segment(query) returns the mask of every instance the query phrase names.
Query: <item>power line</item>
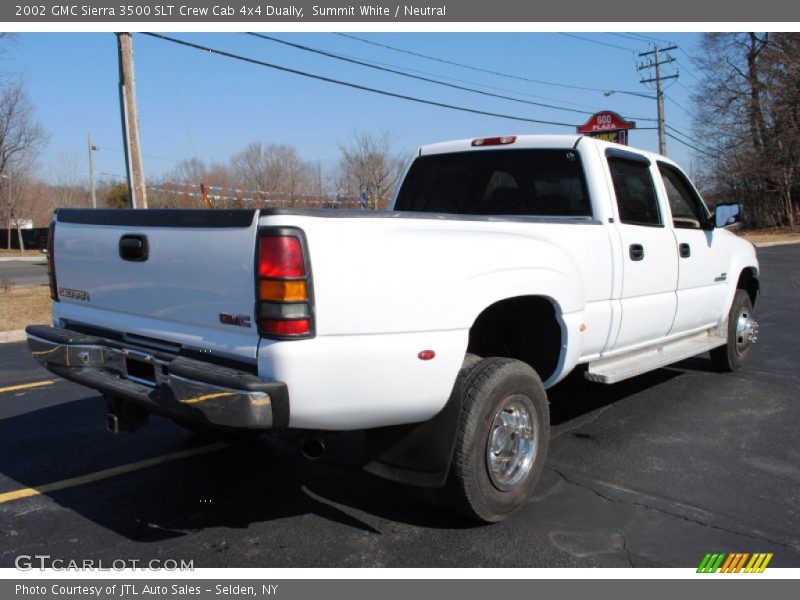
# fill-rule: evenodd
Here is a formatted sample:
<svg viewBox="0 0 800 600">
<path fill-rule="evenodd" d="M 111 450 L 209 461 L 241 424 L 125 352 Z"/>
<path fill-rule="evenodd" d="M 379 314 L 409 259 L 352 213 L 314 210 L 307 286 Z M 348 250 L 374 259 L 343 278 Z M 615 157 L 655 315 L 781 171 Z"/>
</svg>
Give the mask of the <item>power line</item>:
<svg viewBox="0 0 800 600">
<path fill-rule="evenodd" d="M 144 157 L 150 158 L 155 160 L 159 160 L 177 163 L 182 161 L 175 159 L 155 155 L 147 154 L 143 154 Z M 124 153 L 124 151 L 120 149 L 112 147 L 106 146 L 95 146 L 99 150 L 104 150 L 116 152 L 120 153 Z"/>
<path fill-rule="evenodd" d="M 636 32 L 628 32 L 625 34 L 616 34 L 619 35 L 623 35 L 632 39 L 638 39 L 644 41 L 651 42 L 655 41 L 669 45 L 673 45 L 676 43 L 672 40 L 666 40 L 666 39 L 649 36 L 646 36 Z"/>
<path fill-rule="evenodd" d="M 697 120 L 695 113 L 688 109 L 680 103 L 676 101 L 673 97 L 665 94 L 665 98 L 689 116 Z"/>
<path fill-rule="evenodd" d="M 487 111 L 429 100 L 336 79 L 271 63 L 216 49 L 156 33 L 148 32 L 141 32 L 141 34 L 213 54 L 300 76 L 386 96 L 463 112 L 524 122 L 576 128 L 575 124 L 528 118 Z"/>
<path fill-rule="evenodd" d="M 591 115 L 596 112 L 565 107 L 512 97 L 467 87 L 400 71 L 380 66 L 356 59 L 340 55 L 304 45 L 284 40 L 267 35 L 253 32 L 249 32 L 246 34 L 265 40 L 270 41 L 305 51 L 325 56 L 350 63 L 401 76 L 438 85 L 500 99 L 537 106 L 587 115 Z"/>
<path fill-rule="evenodd" d="M 618 45 L 600 41 L 578 35 L 573 33 L 559 32 L 561 35 L 572 38 L 595 44 L 613 48 L 623 50 L 629 52 L 636 52 L 637 50 L 633 48 L 625 47 Z"/>
<path fill-rule="evenodd" d="M 604 88 L 591 87 L 568 84 L 536 79 L 526 77 L 502 72 L 457 62 L 396 47 L 345 33 L 336 32 L 335 35 L 398 52 L 453 66 L 456 66 L 474 71 L 493 75 L 537 84 L 590 91 L 602 92 L 635 93 L 630 91 Z"/>
<path fill-rule="evenodd" d="M 694 92 L 685 86 L 679 81 L 677 81 L 675 82 L 678 87 L 680 87 L 690 94 L 693 94 Z"/>
<path fill-rule="evenodd" d="M 713 158 L 717 158 L 717 156 L 712 154 L 697 147 L 689 143 L 682 140 L 669 132 L 666 132 L 666 136 L 680 143 L 685 146 L 690 148 L 700 153 Z"/>
</svg>

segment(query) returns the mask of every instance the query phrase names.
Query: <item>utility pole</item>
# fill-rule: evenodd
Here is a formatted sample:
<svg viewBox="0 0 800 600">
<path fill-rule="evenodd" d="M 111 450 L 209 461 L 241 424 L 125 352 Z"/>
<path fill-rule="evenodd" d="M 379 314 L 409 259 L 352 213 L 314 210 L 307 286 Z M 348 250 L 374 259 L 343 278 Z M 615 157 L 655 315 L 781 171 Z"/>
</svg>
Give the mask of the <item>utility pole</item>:
<svg viewBox="0 0 800 600">
<path fill-rule="evenodd" d="M 129 189 L 131 194 L 131 202 L 132 208 L 147 208 L 147 201 L 142 158 L 140 146 L 133 60 L 133 52 L 132 37 L 129 32 L 117 32 L 119 67 L 119 85 L 125 155 Z"/>
<path fill-rule="evenodd" d="M 669 79 L 678 79 L 678 73 L 665 76 L 661 74 L 661 65 L 668 64 L 674 61 L 673 57 L 669 56 L 665 59 L 661 61 L 661 53 L 676 49 L 677 45 L 673 45 L 663 48 L 654 43 L 653 50 L 645 52 L 639 53 L 639 57 L 652 56 L 654 57 L 642 63 L 636 68 L 640 71 L 646 69 L 655 69 L 654 77 L 640 80 L 641 84 L 655 83 L 657 104 L 658 135 L 659 145 L 659 153 L 666 156 L 666 131 L 664 109 L 664 96 L 662 86 L 662 82 Z"/>
<path fill-rule="evenodd" d="M 97 207 L 95 184 L 95 173 L 93 153 L 99 149 L 93 145 L 91 133 L 88 133 L 89 167 L 90 190 L 92 203 L 92 208 L 96 209 Z"/>
</svg>

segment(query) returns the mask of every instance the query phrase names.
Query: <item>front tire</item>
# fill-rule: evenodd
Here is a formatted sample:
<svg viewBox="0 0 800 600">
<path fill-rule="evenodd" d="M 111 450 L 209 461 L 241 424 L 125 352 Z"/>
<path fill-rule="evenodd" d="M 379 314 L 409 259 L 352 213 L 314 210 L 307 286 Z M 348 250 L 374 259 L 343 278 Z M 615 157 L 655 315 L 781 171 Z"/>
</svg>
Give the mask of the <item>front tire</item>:
<svg viewBox="0 0 800 600">
<path fill-rule="evenodd" d="M 453 459 L 444 491 L 444 498 L 451 507 L 468 518 L 485 522 L 498 522 L 507 518 L 526 503 L 542 473 L 549 442 L 549 409 L 546 393 L 539 377 L 531 367 L 521 361 L 505 358 L 487 358 L 472 366 L 464 383 L 462 410 Z"/>
<path fill-rule="evenodd" d="M 745 290 L 737 289 L 733 301 L 728 317 L 727 332 L 727 344 L 709 351 L 714 369 L 723 372 L 731 372 L 741 369 L 746 359 L 750 348 L 757 338 L 758 327 L 753 317 L 753 306 L 749 296 Z"/>
</svg>

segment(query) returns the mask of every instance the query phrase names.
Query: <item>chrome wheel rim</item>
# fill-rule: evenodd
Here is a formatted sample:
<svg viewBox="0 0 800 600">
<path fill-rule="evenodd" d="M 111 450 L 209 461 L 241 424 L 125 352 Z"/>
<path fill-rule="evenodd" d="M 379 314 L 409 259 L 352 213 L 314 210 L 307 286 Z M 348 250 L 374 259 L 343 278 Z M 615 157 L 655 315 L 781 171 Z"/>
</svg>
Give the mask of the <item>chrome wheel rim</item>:
<svg viewBox="0 0 800 600">
<path fill-rule="evenodd" d="M 538 450 L 539 425 L 536 414 L 529 409 L 530 401 L 524 395 L 511 395 L 501 406 L 495 415 L 489 431 L 486 452 L 487 469 L 492 483 L 499 491 L 509 491 L 522 482 L 531 470 Z"/>
<path fill-rule="evenodd" d="M 758 326 L 749 309 L 744 307 L 740 312 L 736 322 L 736 349 L 738 354 L 742 354 L 757 340 Z"/>
</svg>

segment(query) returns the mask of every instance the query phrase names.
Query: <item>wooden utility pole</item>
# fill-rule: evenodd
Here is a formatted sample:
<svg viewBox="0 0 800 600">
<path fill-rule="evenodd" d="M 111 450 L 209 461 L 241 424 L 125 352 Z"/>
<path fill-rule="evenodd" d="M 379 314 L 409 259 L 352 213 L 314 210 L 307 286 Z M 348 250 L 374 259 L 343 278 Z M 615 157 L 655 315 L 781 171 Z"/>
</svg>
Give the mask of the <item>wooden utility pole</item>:
<svg viewBox="0 0 800 600">
<path fill-rule="evenodd" d="M 132 208 L 147 208 L 147 201 L 143 165 L 140 146 L 133 60 L 132 34 L 125 32 L 116 33 L 118 43 L 120 100 L 126 165 Z"/>
<path fill-rule="evenodd" d="M 664 108 L 664 96 L 662 86 L 663 81 L 677 78 L 679 74 L 674 74 L 666 76 L 661 74 L 661 65 L 671 63 L 674 59 L 669 55 L 666 60 L 661 60 L 660 55 L 661 52 L 677 49 L 677 46 L 673 45 L 665 48 L 661 48 L 655 43 L 651 51 L 639 53 L 639 57 L 653 55 L 653 59 L 639 65 L 638 70 L 654 68 L 655 72 L 655 76 L 648 79 L 644 79 L 639 83 L 655 83 L 656 89 L 658 128 L 659 154 L 666 155 L 666 130 Z"/>
</svg>

